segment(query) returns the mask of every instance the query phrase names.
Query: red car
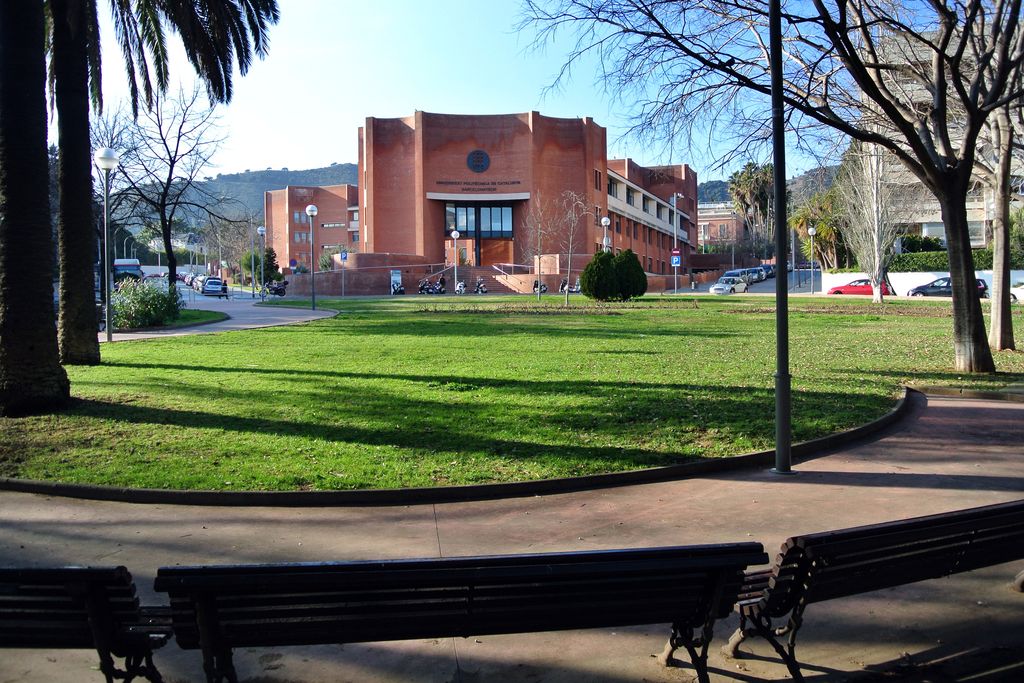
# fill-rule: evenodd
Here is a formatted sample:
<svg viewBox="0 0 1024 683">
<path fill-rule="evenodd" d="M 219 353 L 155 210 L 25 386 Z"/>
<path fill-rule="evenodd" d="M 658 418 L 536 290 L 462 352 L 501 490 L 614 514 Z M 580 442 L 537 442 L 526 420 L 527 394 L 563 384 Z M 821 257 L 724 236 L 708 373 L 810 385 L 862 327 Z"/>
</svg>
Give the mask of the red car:
<svg viewBox="0 0 1024 683">
<path fill-rule="evenodd" d="M 828 294 L 850 294 L 873 295 L 871 283 L 869 279 L 860 279 L 851 282 L 845 285 L 833 287 L 828 292 Z M 883 281 L 881 286 L 882 294 L 886 296 L 894 295 L 894 293 L 887 283 Z"/>
</svg>

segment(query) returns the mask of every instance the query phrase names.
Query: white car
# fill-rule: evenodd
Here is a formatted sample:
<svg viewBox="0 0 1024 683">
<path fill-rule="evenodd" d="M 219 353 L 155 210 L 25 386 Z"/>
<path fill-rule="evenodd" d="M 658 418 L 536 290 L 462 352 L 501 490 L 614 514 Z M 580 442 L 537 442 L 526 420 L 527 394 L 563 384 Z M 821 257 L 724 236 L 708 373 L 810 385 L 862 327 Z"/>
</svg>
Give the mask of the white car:
<svg viewBox="0 0 1024 683">
<path fill-rule="evenodd" d="M 204 280 L 200 290 L 203 295 L 208 296 L 216 296 L 219 298 L 228 298 L 227 289 L 223 284 L 221 279 L 214 277 L 209 277 Z"/>
<path fill-rule="evenodd" d="M 1011 303 L 1017 303 L 1024 302 L 1024 281 L 1020 281 L 1013 284 L 1010 289 L 1010 299 Z"/>
<path fill-rule="evenodd" d="M 722 277 L 709 289 L 710 293 L 724 295 L 739 292 L 745 292 L 747 289 L 747 285 L 741 278 L 731 277 Z"/>
</svg>

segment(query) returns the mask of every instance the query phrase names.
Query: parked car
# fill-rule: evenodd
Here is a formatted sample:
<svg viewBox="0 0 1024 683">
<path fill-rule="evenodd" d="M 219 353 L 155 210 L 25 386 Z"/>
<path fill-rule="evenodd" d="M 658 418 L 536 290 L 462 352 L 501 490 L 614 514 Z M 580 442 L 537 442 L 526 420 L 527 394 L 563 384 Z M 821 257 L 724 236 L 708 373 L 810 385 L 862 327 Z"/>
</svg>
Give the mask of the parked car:
<svg viewBox="0 0 1024 683">
<path fill-rule="evenodd" d="M 767 278 L 776 278 L 776 267 L 771 264 L 765 264 L 760 267 L 765 271 Z"/>
<path fill-rule="evenodd" d="M 844 285 L 833 287 L 827 293 L 840 295 L 844 294 L 851 295 L 855 294 L 866 295 L 872 295 L 873 291 L 871 283 L 869 279 L 858 279 Z M 882 294 L 888 296 L 895 294 L 884 280 L 881 284 Z"/>
<path fill-rule="evenodd" d="M 749 285 L 751 282 L 750 276 L 746 269 L 733 269 L 725 272 L 722 277 L 725 278 L 725 277 L 741 279 L 745 284 Z"/>
<path fill-rule="evenodd" d="M 1017 303 L 1024 302 L 1024 281 L 1020 281 L 1012 285 L 1010 289 L 1010 297 L 1011 303 Z"/>
<path fill-rule="evenodd" d="M 767 279 L 767 275 L 763 268 L 759 267 L 754 267 L 752 268 L 748 268 L 747 271 L 749 275 L 752 282 L 759 282 L 763 281 Z"/>
<path fill-rule="evenodd" d="M 919 286 L 912 289 L 908 292 L 908 296 L 952 296 L 951 277 L 942 277 L 924 285 Z M 976 278 L 978 296 L 985 299 L 988 295 L 988 287 L 985 279 Z"/>
<path fill-rule="evenodd" d="M 723 276 L 715 283 L 710 287 L 710 293 L 724 295 L 739 292 L 745 292 L 747 289 L 747 284 L 743 279 L 736 277 L 729 277 Z"/>
<path fill-rule="evenodd" d="M 219 298 L 228 298 L 227 287 L 220 278 L 214 277 L 205 278 L 202 286 L 201 293 L 206 296 L 216 296 Z"/>
</svg>

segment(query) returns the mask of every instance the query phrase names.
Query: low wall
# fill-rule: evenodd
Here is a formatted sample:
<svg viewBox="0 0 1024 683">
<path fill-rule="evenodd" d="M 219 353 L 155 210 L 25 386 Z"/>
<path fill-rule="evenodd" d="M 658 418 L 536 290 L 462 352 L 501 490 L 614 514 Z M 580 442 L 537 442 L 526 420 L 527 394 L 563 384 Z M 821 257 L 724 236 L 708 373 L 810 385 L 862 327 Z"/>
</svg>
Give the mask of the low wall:
<svg viewBox="0 0 1024 683">
<path fill-rule="evenodd" d="M 317 296 L 386 295 L 391 294 L 391 270 L 401 270 L 403 285 L 407 293 L 415 293 L 420 280 L 443 269 L 444 265 L 429 263 L 425 257 L 409 254 L 374 253 L 360 254 L 350 253 L 346 262 L 342 266 L 339 257 L 335 255 L 335 269 L 330 271 L 317 271 L 316 276 Z M 310 274 L 291 274 L 285 278 L 289 282 L 288 293 L 300 296 L 310 296 Z"/>
<path fill-rule="evenodd" d="M 930 271 L 922 272 L 890 273 L 889 278 L 897 296 L 906 296 L 909 290 L 918 286 L 926 284 L 936 279 L 949 276 L 949 271 Z M 860 272 L 853 272 L 831 273 L 825 272 L 821 274 L 821 292 L 826 292 L 833 287 L 843 285 L 858 279 L 868 278 L 867 274 Z M 991 292 L 993 277 L 992 270 L 980 270 L 974 272 L 977 278 L 985 280 Z M 1011 284 L 1024 280 L 1024 270 L 1012 270 L 1010 277 Z M 817 283 L 814 290 L 818 291 Z M 819 273 L 815 271 L 816 279 Z"/>
</svg>

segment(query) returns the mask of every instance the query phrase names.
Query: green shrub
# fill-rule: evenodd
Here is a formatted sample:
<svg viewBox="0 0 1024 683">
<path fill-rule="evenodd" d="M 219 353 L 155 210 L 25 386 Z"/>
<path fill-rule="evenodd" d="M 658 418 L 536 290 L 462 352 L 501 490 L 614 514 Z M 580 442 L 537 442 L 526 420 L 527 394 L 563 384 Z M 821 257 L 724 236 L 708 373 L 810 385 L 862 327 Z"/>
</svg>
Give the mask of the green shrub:
<svg viewBox="0 0 1024 683">
<path fill-rule="evenodd" d="M 124 329 L 152 327 L 165 325 L 178 318 L 180 311 L 184 304 L 179 292 L 175 289 L 173 293 L 161 286 L 147 284 L 134 280 L 124 280 L 120 285 L 111 300 L 113 316 L 113 324 L 115 328 Z"/>
<path fill-rule="evenodd" d="M 889 272 L 911 272 L 932 271 L 945 272 L 949 271 L 949 263 L 948 252 L 943 251 L 939 252 L 922 252 L 897 254 L 893 258 L 889 268 Z M 992 268 L 993 254 L 991 249 L 973 250 L 974 265 L 977 270 L 987 270 Z M 1011 249 L 1011 269 L 1024 269 L 1024 251 Z"/>
<path fill-rule="evenodd" d="M 614 258 L 610 252 L 600 251 L 593 258 L 584 269 L 580 276 L 581 291 L 586 297 L 602 301 L 618 298 L 618 284 L 613 263 Z"/>
<path fill-rule="evenodd" d="M 945 250 L 940 239 L 933 237 L 917 235 L 901 235 L 902 249 L 904 253 L 931 252 L 940 252 Z"/>
<path fill-rule="evenodd" d="M 647 289 L 647 277 L 636 255 L 630 249 L 626 249 L 614 257 L 612 264 L 618 287 L 618 297 L 625 301 L 643 296 Z"/>
</svg>

